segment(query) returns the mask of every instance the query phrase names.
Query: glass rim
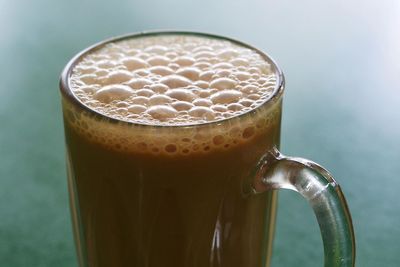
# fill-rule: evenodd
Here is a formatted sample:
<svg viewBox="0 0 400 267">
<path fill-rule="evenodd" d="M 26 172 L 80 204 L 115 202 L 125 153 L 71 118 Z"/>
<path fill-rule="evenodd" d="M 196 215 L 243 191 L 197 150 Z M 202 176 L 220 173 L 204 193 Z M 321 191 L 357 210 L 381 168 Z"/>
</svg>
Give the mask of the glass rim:
<svg viewBox="0 0 400 267">
<path fill-rule="evenodd" d="M 283 94 L 285 82 L 285 79 L 282 71 L 276 63 L 267 53 L 244 42 L 232 38 L 210 33 L 192 31 L 170 30 L 157 30 L 155 31 L 143 31 L 134 33 L 130 33 L 109 38 L 94 44 L 78 52 L 66 65 L 61 73 L 59 85 L 62 96 L 70 100 L 72 104 L 94 116 L 106 119 L 112 123 L 125 124 L 131 126 L 155 127 L 159 128 L 194 127 L 208 126 L 223 123 L 235 119 L 239 119 L 255 113 L 261 108 L 265 108 L 271 106 L 279 100 Z M 228 41 L 243 47 L 248 48 L 256 52 L 271 65 L 276 77 L 276 83 L 272 93 L 265 101 L 255 108 L 236 116 L 208 122 L 186 124 L 170 125 L 133 122 L 114 118 L 95 110 L 84 104 L 73 92 L 70 85 L 70 77 L 75 66 L 87 55 L 101 48 L 107 44 L 124 40 L 152 36 L 156 36 L 158 35 L 180 35 L 197 36 L 223 40 Z"/>
</svg>

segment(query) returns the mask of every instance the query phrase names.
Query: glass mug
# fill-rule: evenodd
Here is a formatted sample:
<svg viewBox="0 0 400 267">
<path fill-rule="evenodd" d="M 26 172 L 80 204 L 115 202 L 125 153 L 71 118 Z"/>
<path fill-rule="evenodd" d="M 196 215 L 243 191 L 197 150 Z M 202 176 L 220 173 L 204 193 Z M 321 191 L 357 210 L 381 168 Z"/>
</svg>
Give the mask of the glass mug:
<svg viewBox="0 0 400 267">
<path fill-rule="evenodd" d="M 314 162 L 304 159 L 284 156 L 279 151 L 281 114 L 284 79 L 282 72 L 271 58 L 259 50 L 241 42 L 224 37 L 201 33 L 181 32 L 151 32 L 124 36 L 100 42 L 76 55 L 67 65 L 62 74 L 60 83 L 65 129 L 69 194 L 75 241 L 80 266 L 196 267 L 217 266 L 241 267 L 258 266 L 270 266 L 276 209 L 277 189 L 292 189 L 308 200 L 318 220 L 323 240 L 326 267 L 336 267 L 355 266 L 355 244 L 351 217 L 341 189 L 330 173 Z M 109 43 L 127 39 L 159 35 L 189 35 L 226 40 L 258 52 L 271 66 L 277 78 L 273 93 L 263 104 L 252 110 L 235 117 L 209 123 L 181 126 L 163 126 L 140 124 L 122 121 L 103 115 L 81 103 L 71 91 L 70 77 L 73 68 L 84 56 Z M 184 149 L 184 142 L 190 144 Z"/>
</svg>

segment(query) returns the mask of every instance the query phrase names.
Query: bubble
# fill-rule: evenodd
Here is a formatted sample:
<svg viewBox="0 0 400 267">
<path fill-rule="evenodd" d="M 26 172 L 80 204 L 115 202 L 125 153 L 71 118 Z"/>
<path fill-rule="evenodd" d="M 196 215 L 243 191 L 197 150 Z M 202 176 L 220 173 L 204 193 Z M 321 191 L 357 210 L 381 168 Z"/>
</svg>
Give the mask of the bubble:
<svg viewBox="0 0 400 267">
<path fill-rule="evenodd" d="M 154 95 L 149 98 L 149 104 L 152 105 L 158 105 L 163 104 L 170 103 L 174 100 L 172 98 L 165 95 Z"/>
<path fill-rule="evenodd" d="M 209 107 L 214 103 L 208 99 L 200 98 L 199 99 L 195 99 L 192 103 L 196 106 L 202 106 Z"/>
<path fill-rule="evenodd" d="M 83 96 L 84 92 L 82 89 L 79 89 L 75 90 L 75 95 L 85 97 Z"/>
<path fill-rule="evenodd" d="M 226 107 L 230 110 L 235 111 L 239 111 L 244 109 L 244 106 L 238 103 L 232 103 L 230 104 Z"/>
<path fill-rule="evenodd" d="M 237 84 L 234 80 L 227 78 L 218 78 L 210 83 L 210 87 L 212 88 L 223 89 L 233 89 L 236 85 Z"/>
<path fill-rule="evenodd" d="M 213 105 L 212 104 L 211 109 L 218 112 L 226 112 L 228 110 L 226 106 L 217 104 L 218 105 Z"/>
<path fill-rule="evenodd" d="M 170 88 L 174 88 L 183 87 L 187 86 L 191 84 L 191 81 L 188 79 L 184 77 L 176 75 L 171 75 L 161 79 L 160 82 L 166 85 Z"/>
<path fill-rule="evenodd" d="M 128 57 L 122 60 L 122 64 L 130 71 L 147 67 L 149 65 L 147 62 L 140 58 L 136 57 Z"/>
<path fill-rule="evenodd" d="M 248 72 L 240 71 L 236 73 L 235 76 L 241 81 L 247 80 L 251 78 L 251 76 Z"/>
<path fill-rule="evenodd" d="M 207 60 L 207 59 L 215 57 L 216 55 L 215 53 L 208 51 L 201 51 L 199 52 L 194 54 L 193 57 L 197 59 L 203 58 Z"/>
<path fill-rule="evenodd" d="M 149 97 L 155 94 L 154 93 L 152 90 L 148 89 L 141 89 L 136 91 L 136 95 L 139 96 Z"/>
<path fill-rule="evenodd" d="M 176 58 L 173 62 L 181 66 L 190 66 L 194 64 L 196 60 L 191 57 L 185 56 L 183 56 L 181 57 Z"/>
<path fill-rule="evenodd" d="M 216 66 L 214 65 L 220 63 L 221 59 L 217 57 L 211 57 L 213 58 L 209 58 L 208 61 L 209 62 L 213 64 L 213 66 Z"/>
<path fill-rule="evenodd" d="M 258 105 L 259 105 L 263 104 L 264 100 L 260 99 L 258 100 L 257 100 L 254 102 Z"/>
<path fill-rule="evenodd" d="M 169 144 L 165 146 L 165 151 L 169 153 L 173 153 L 177 151 L 177 146 L 174 144 Z"/>
<path fill-rule="evenodd" d="M 240 135 L 241 134 L 241 130 L 240 127 L 234 127 L 230 129 L 229 134 L 231 137 L 236 137 Z"/>
<path fill-rule="evenodd" d="M 257 101 L 256 100 L 260 99 L 260 95 L 258 94 L 251 94 L 247 96 L 249 99 L 253 100 Z"/>
<path fill-rule="evenodd" d="M 249 72 L 253 74 L 254 73 L 261 74 L 261 71 L 256 67 L 252 67 L 248 69 L 248 73 Z"/>
<path fill-rule="evenodd" d="M 98 62 L 96 63 L 98 64 L 96 64 L 98 68 L 107 69 L 112 69 L 116 65 L 113 61 L 107 60 L 102 60 Z"/>
<path fill-rule="evenodd" d="M 197 81 L 193 84 L 196 86 L 203 89 L 208 89 L 209 87 L 209 83 L 204 81 Z M 201 90 L 200 94 L 202 92 L 208 92 L 205 90 Z"/>
<path fill-rule="evenodd" d="M 214 94 L 210 97 L 212 102 L 218 104 L 225 104 L 229 103 L 236 102 L 242 97 L 242 93 L 238 91 L 232 90 L 224 90 Z"/>
<path fill-rule="evenodd" d="M 162 93 L 166 92 L 169 88 L 169 87 L 163 84 L 153 84 L 149 87 L 153 92 L 158 93 Z"/>
<path fill-rule="evenodd" d="M 171 68 L 164 66 L 154 66 L 149 69 L 149 71 L 155 74 L 162 75 L 160 76 L 165 76 L 173 74 L 174 72 Z"/>
<path fill-rule="evenodd" d="M 242 137 L 246 139 L 247 139 L 253 136 L 255 132 L 255 131 L 254 127 L 247 127 L 243 132 Z"/>
<path fill-rule="evenodd" d="M 140 76 L 145 77 L 149 75 L 149 71 L 148 71 L 144 69 L 139 69 L 137 70 L 136 70 L 132 73 L 136 75 L 136 76 Z"/>
<path fill-rule="evenodd" d="M 128 109 L 124 107 L 119 107 L 121 108 L 117 108 L 115 111 L 120 114 L 124 114 L 128 112 Z"/>
<path fill-rule="evenodd" d="M 168 64 L 168 67 L 175 71 L 179 69 L 181 67 L 177 64 L 175 63 L 172 63 Z"/>
<path fill-rule="evenodd" d="M 117 71 L 113 71 L 109 73 L 109 74 L 103 82 L 103 84 L 107 85 L 112 84 L 120 84 L 125 82 L 129 80 L 133 77 L 131 73 L 127 71 L 121 70 Z"/>
<path fill-rule="evenodd" d="M 250 84 L 251 85 L 247 85 L 245 86 L 240 90 L 244 93 L 249 94 L 257 93 L 259 91 L 259 87 L 255 86 Z"/>
<path fill-rule="evenodd" d="M 193 81 L 197 80 L 199 79 L 200 71 L 196 68 L 191 67 L 187 67 L 185 68 L 184 68 L 177 70 L 176 74 L 183 76 Z"/>
<path fill-rule="evenodd" d="M 91 66 L 78 66 L 77 65 L 76 70 L 82 74 L 90 74 L 95 72 L 99 69 L 98 68 Z"/>
<path fill-rule="evenodd" d="M 167 57 L 171 59 L 175 58 L 179 55 L 175 52 L 168 52 L 164 55 Z"/>
<path fill-rule="evenodd" d="M 192 66 L 195 67 L 201 70 L 208 70 L 210 68 L 211 64 L 207 62 L 197 62 Z"/>
<path fill-rule="evenodd" d="M 178 111 L 182 111 L 189 110 L 193 107 L 195 106 L 192 103 L 184 101 L 178 101 L 176 102 L 175 102 L 171 104 L 173 108 L 174 108 Z"/>
<path fill-rule="evenodd" d="M 196 97 L 194 93 L 187 89 L 173 89 L 166 92 L 166 95 L 172 98 L 182 101 L 188 101 L 190 102 Z"/>
<path fill-rule="evenodd" d="M 188 114 L 194 117 L 200 118 L 204 118 L 208 120 L 212 120 L 215 116 L 215 114 L 211 108 L 199 106 L 195 106 L 189 110 Z"/>
<path fill-rule="evenodd" d="M 123 100 L 127 98 L 132 95 L 133 92 L 131 88 L 127 86 L 123 85 L 110 85 L 104 87 L 96 92 L 93 97 L 97 100 L 102 102 L 104 103 L 108 103 L 112 101 L 113 100 Z"/>
<path fill-rule="evenodd" d="M 136 144 L 136 147 L 140 150 L 146 150 L 148 146 L 145 142 L 140 142 Z"/>
<path fill-rule="evenodd" d="M 148 101 L 149 103 L 149 98 L 142 96 L 138 96 L 133 98 L 130 100 L 130 103 L 135 104 L 143 105 L 147 105 Z"/>
<path fill-rule="evenodd" d="M 249 64 L 248 60 L 247 60 L 243 58 L 235 58 L 231 60 L 230 63 L 235 66 L 248 66 Z"/>
<path fill-rule="evenodd" d="M 80 80 L 84 82 L 85 84 L 90 85 L 88 84 L 93 84 L 97 82 L 97 76 L 94 74 L 85 74 L 80 76 Z"/>
<path fill-rule="evenodd" d="M 189 114 L 188 116 L 188 111 L 186 110 L 180 110 L 182 111 L 178 111 L 178 113 L 181 117 L 182 121 L 183 120 L 190 118 Z M 192 106 L 193 108 L 193 105 Z"/>
<path fill-rule="evenodd" d="M 162 121 L 166 120 L 167 119 L 176 117 L 177 113 L 177 112 L 174 108 L 164 105 L 157 105 L 150 107 L 147 111 L 147 113 L 155 119 Z"/>
<path fill-rule="evenodd" d="M 132 48 L 128 49 L 125 51 L 125 52 L 127 56 L 133 56 L 137 55 L 140 51 L 140 50 Z"/>
<path fill-rule="evenodd" d="M 87 85 L 80 87 L 80 90 L 82 90 L 82 92 L 88 93 L 92 93 L 97 91 L 98 89 L 98 87 L 93 85 L 88 85 L 86 86 Z M 78 90 L 75 90 L 75 94 L 77 91 Z"/>
<path fill-rule="evenodd" d="M 127 102 L 123 101 L 118 101 L 116 105 L 118 107 L 128 107 L 129 105 Z"/>
<path fill-rule="evenodd" d="M 169 51 L 167 47 L 159 45 L 152 45 L 154 46 L 150 46 L 144 49 L 145 52 L 153 54 L 160 54 L 160 55 L 165 53 Z"/>
<path fill-rule="evenodd" d="M 199 75 L 199 79 L 206 81 L 210 81 L 215 73 L 214 71 L 210 70 L 208 71 L 203 72 Z"/>
<path fill-rule="evenodd" d="M 218 56 L 224 59 L 229 59 L 233 57 L 235 57 L 239 54 L 238 53 L 235 49 L 230 48 L 226 48 L 228 49 L 225 49 L 218 53 Z"/>
<path fill-rule="evenodd" d="M 105 77 L 109 75 L 109 71 L 107 70 L 101 69 L 99 70 L 98 70 L 94 73 L 97 77 L 101 78 Z"/>
<path fill-rule="evenodd" d="M 223 69 L 225 70 L 220 70 L 216 72 L 216 75 L 219 77 L 229 77 L 231 75 L 231 71 L 229 70 L 227 70 Z"/>
<path fill-rule="evenodd" d="M 268 83 L 268 80 L 264 78 L 258 78 L 257 83 L 262 85 L 266 83 L 267 81 Z"/>
<path fill-rule="evenodd" d="M 239 102 L 239 104 L 243 105 L 245 107 L 250 107 L 254 102 L 254 101 L 247 99 L 241 99 Z"/>
<path fill-rule="evenodd" d="M 213 49 L 208 46 L 202 46 L 200 45 L 198 46 L 194 48 L 193 47 L 193 51 L 194 53 L 198 52 L 209 51 L 213 51 Z"/>
<path fill-rule="evenodd" d="M 244 89 L 242 88 L 246 86 L 249 85 L 249 82 L 247 81 L 240 81 L 239 84 L 238 89 L 240 90 Z"/>
<path fill-rule="evenodd" d="M 125 84 L 134 89 L 141 89 L 145 87 L 147 85 L 151 85 L 152 83 L 149 79 L 143 78 L 136 78 L 132 79 L 128 82 Z"/>
<path fill-rule="evenodd" d="M 162 56 L 153 56 L 155 57 L 148 58 L 147 61 L 150 65 L 155 66 L 165 66 L 169 64 L 170 63 L 170 59 L 168 57 Z"/>
<path fill-rule="evenodd" d="M 140 52 L 137 56 L 142 59 L 145 60 L 147 60 L 151 55 L 148 53 L 144 52 Z"/>
<path fill-rule="evenodd" d="M 233 65 L 229 63 L 225 62 L 221 62 L 221 63 L 216 64 L 212 67 L 215 69 L 229 69 L 233 68 Z"/>
<path fill-rule="evenodd" d="M 214 94 L 218 92 L 219 92 L 219 90 L 214 88 L 215 89 L 210 89 L 208 90 L 210 94 Z"/>
<path fill-rule="evenodd" d="M 213 138 L 213 143 L 218 146 L 219 145 L 223 144 L 224 142 L 224 137 L 222 135 L 218 135 Z"/>
<path fill-rule="evenodd" d="M 276 83 L 275 81 L 268 81 L 262 84 L 264 87 L 269 87 L 274 88 Z"/>
</svg>

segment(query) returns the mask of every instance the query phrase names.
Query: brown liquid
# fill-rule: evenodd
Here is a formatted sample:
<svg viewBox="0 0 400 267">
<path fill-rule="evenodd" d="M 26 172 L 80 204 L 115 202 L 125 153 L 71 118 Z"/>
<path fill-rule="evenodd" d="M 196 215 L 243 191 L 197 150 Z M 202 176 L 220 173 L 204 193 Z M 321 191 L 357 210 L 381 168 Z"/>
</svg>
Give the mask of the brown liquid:
<svg viewBox="0 0 400 267">
<path fill-rule="evenodd" d="M 74 224 L 75 234 L 82 266 L 193 267 L 235 267 L 264 266 L 269 262 L 274 219 L 275 194 L 270 192 L 257 195 L 249 195 L 246 191 L 246 178 L 249 172 L 266 150 L 279 144 L 279 120 L 248 140 L 230 148 L 199 153 L 170 155 L 117 150 L 98 141 L 93 141 L 71 124 L 69 116 L 72 105 L 68 100 L 64 100 L 65 129 L 68 154 L 70 195 Z M 133 135 L 136 127 L 131 128 Z M 279 111 L 281 103 L 276 105 Z M 180 131 L 180 127 L 173 130 Z"/>
</svg>

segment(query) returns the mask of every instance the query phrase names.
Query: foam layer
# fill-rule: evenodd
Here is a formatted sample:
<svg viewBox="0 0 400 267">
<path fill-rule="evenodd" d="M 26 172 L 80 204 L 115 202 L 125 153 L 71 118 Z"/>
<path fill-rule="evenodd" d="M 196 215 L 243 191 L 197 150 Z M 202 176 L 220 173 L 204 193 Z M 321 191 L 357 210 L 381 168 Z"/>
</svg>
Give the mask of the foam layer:
<svg viewBox="0 0 400 267">
<path fill-rule="evenodd" d="M 228 41 L 195 36 L 163 35 L 157 36 L 138 38 L 108 44 L 83 58 L 73 70 L 70 82 L 72 90 L 76 97 L 87 106 L 107 116 L 125 121 L 144 124 L 161 125 L 185 125 L 206 123 L 240 115 L 258 107 L 272 94 L 276 82 L 276 78 L 268 63 L 256 52 Z"/>
<path fill-rule="evenodd" d="M 275 142 L 279 135 L 281 101 L 272 102 L 267 105 L 262 105 L 273 92 L 276 82 L 276 78 L 269 65 L 257 52 L 228 41 L 195 36 L 161 35 L 162 36 L 136 38 L 107 44 L 86 56 L 74 67 L 69 81 L 72 92 L 86 106 L 107 116 L 102 117 L 79 107 L 65 97 L 63 104 L 65 121 L 68 126 L 84 138 L 114 150 L 138 153 L 171 155 L 185 155 L 231 149 L 236 146 L 250 142 L 255 138 L 260 137 L 267 142 Z M 110 123 L 109 116 L 118 120 Z M 190 125 L 185 127 L 168 127 Z"/>
<path fill-rule="evenodd" d="M 78 107 L 65 98 L 63 102 L 64 116 L 67 127 L 75 132 L 81 137 L 105 147 L 122 152 L 151 154 L 155 155 L 184 156 L 194 154 L 201 154 L 219 151 L 223 151 L 231 149 L 241 145 L 245 145 L 253 140 L 263 140 L 261 143 L 265 142 L 275 144 L 278 142 L 280 125 L 281 111 L 281 100 L 267 107 L 263 106 L 247 114 L 216 123 L 210 123 L 187 127 L 173 127 L 153 126 L 137 124 L 129 124 L 122 121 L 116 122 L 111 122 L 105 117 L 102 118 Z"/>
</svg>

